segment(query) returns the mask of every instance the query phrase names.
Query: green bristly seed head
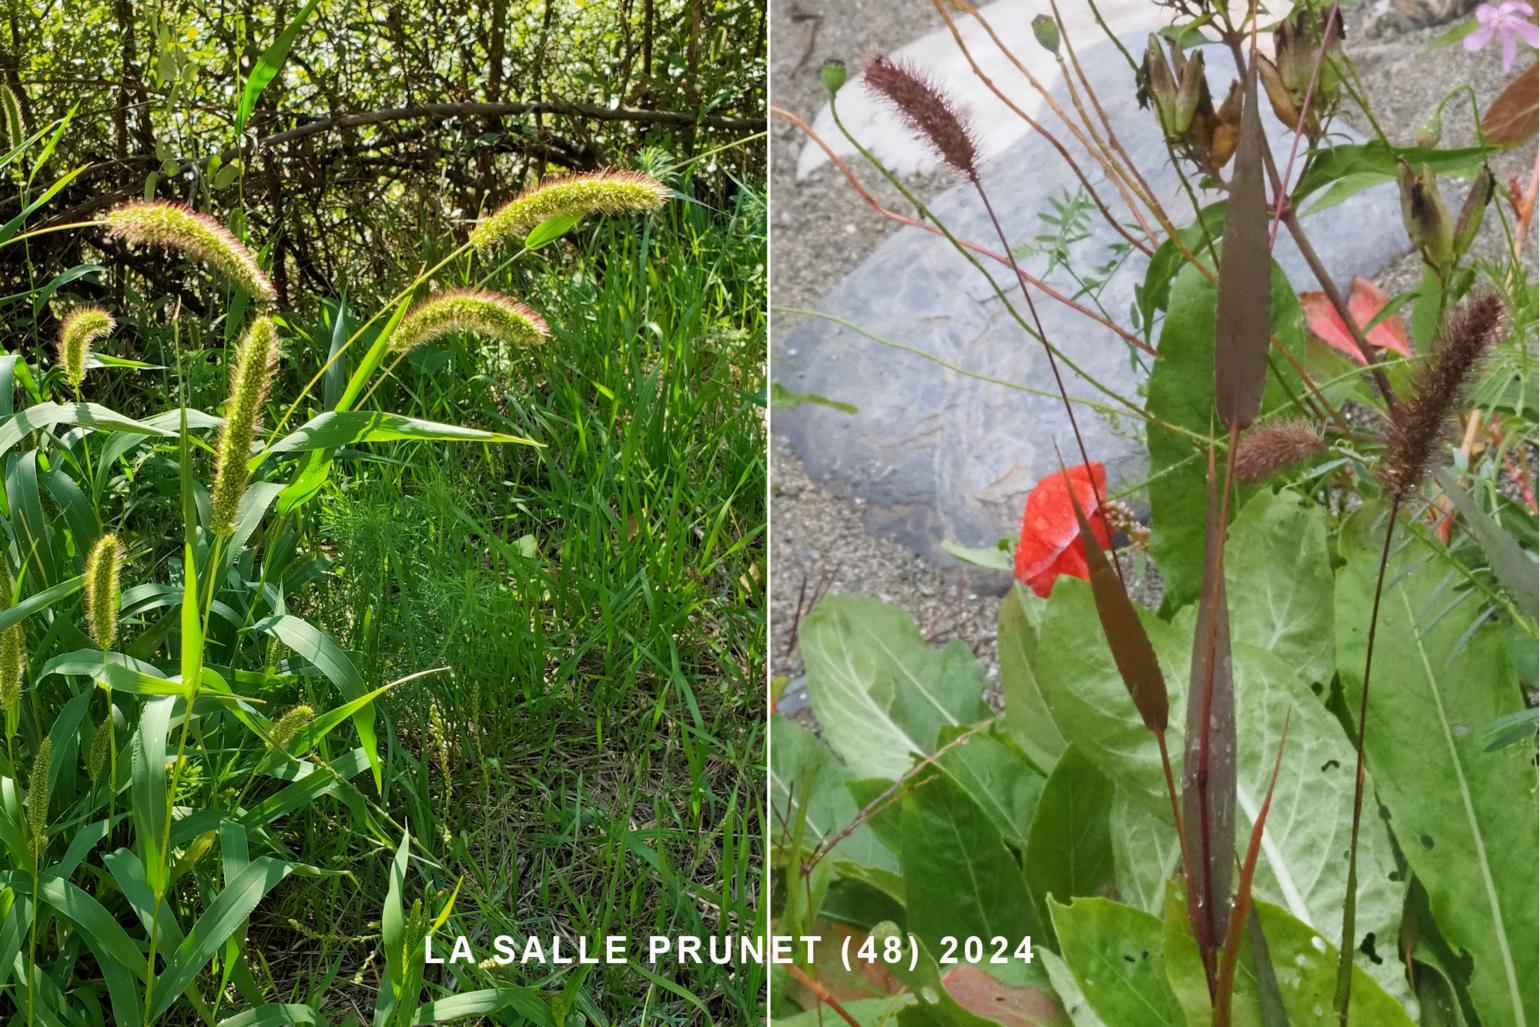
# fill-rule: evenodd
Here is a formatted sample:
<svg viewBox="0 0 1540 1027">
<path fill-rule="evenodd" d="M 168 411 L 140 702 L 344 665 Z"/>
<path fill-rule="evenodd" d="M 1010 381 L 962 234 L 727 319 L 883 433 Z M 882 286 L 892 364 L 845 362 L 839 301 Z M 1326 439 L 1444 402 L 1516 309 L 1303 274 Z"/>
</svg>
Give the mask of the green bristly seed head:
<svg viewBox="0 0 1540 1027">
<path fill-rule="evenodd" d="M 249 249 L 224 226 L 213 219 L 179 204 L 160 201 L 127 203 L 110 211 L 103 222 L 112 235 L 127 242 L 155 246 L 179 252 L 207 264 L 263 306 L 276 302 L 276 292 Z"/>
<path fill-rule="evenodd" d="M 86 616 L 91 637 L 102 650 L 109 650 L 116 638 L 120 600 L 120 577 L 124 554 L 123 545 L 116 535 L 108 534 L 100 537 L 87 556 L 84 574 L 84 595 Z"/>
<path fill-rule="evenodd" d="M 237 510 L 248 483 L 248 460 L 279 359 L 279 341 L 275 325 L 270 318 L 262 317 L 252 323 L 240 343 L 231 366 L 225 420 L 219 435 L 211 499 L 213 531 L 220 535 L 233 535 Z"/>
<path fill-rule="evenodd" d="M 0 714 L 4 715 L 7 734 L 13 732 L 18 714 L 22 680 L 26 659 L 24 630 L 19 623 L 0 631 Z M 0 558 L 0 611 L 12 606 L 13 586 L 9 570 Z"/>
<path fill-rule="evenodd" d="M 53 747 L 51 738 L 45 737 L 40 744 L 34 759 L 30 778 L 26 803 L 27 820 L 35 854 L 40 853 L 46 844 L 48 808 L 50 799 L 50 771 Z"/>
<path fill-rule="evenodd" d="M 57 360 L 71 389 L 78 390 L 85 377 L 88 358 L 95 343 L 111 334 L 115 327 L 115 319 L 101 307 L 79 307 L 69 313 L 62 322 L 57 342 Z"/>
<path fill-rule="evenodd" d="M 548 336 L 549 330 L 544 320 L 530 308 L 505 296 L 487 291 L 465 290 L 448 290 L 423 301 L 407 313 L 391 341 L 392 351 L 404 352 L 455 332 L 466 332 L 514 345 L 527 345 L 539 342 Z"/>
<path fill-rule="evenodd" d="M 95 733 L 93 738 L 87 761 L 87 768 L 89 776 L 93 782 L 99 778 L 107 762 L 113 729 L 112 714 L 110 710 Z"/>
<path fill-rule="evenodd" d="M 272 731 L 272 748 L 286 750 L 289 744 L 298 732 L 314 719 L 314 711 L 310 706 L 301 704 L 296 706 L 285 713 L 274 725 Z"/>
<path fill-rule="evenodd" d="M 650 177 L 634 172 L 601 171 L 550 180 L 522 193 L 479 224 L 471 233 L 470 240 L 475 249 L 484 249 L 508 239 L 522 239 L 543 222 L 555 217 L 580 217 L 592 214 L 612 215 L 646 213 L 661 208 L 668 195 L 667 187 Z"/>
<path fill-rule="evenodd" d="M 18 97 L 9 86 L 0 83 L 0 119 L 3 123 L 7 148 L 14 149 L 20 146 L 26 137 L 26 127 Z"/>
</svg>

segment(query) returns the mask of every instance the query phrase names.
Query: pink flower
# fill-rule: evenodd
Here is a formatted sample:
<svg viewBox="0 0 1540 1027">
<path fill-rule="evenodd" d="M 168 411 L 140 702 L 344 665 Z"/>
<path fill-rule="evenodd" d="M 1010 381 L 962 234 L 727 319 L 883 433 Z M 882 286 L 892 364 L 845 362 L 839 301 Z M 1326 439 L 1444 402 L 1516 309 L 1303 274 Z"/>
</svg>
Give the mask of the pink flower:
<svg viewBox="0 0 1540 1027">
<path fill-rule="evenodd" d="M 1356 363 L 1364 364 L 1364 359 L 1349 329 L 1325 295 L 1320 292 L 1304 292 L 1299 297 L 1310 332 Z M 1360 329 L 1374 320 L 1387 304 L 1389 297 L 1373 283 L 1354 275 L 1347 303 L 1349 312 Z M 1411 355 L 1403 319 L 1392 313 L 1366 333 L 1369 343 L 1377 348 L 1390 350 L 1405 356 Z"/>
<path fill-rule="evenodd" d="M 1517 41 L 1521 40 L 1532 48 L 1540 48 L 1540 30 L 1530 18 L 1534 12 L 1533 6 L 1523 0 L 1504 0 L 1498 5 L 1483 3 L 1473 12 L 1479 26 L 1464 38 L 1463 45 L 1468 52 L 1474 53 L 1486 47 L 1496 35 L 1501 41 L 1504 73 L 1511 71 L 1517 55 Z"/>
</svg>

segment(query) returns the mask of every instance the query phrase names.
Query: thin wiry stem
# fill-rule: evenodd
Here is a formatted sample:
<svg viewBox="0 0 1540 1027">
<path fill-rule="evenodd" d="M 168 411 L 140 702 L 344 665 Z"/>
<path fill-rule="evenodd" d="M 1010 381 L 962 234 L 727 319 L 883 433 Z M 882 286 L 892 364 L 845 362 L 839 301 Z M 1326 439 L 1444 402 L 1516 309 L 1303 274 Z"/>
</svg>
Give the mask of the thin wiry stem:
<svg viewBox="0 0 1540 1027">
<path fill-rule="evenodd" d="M 771 107 L 770 112 L 794 124 L 822 149 L 849 184 L 872 209 L 885 218 L 910 227 L 918 228 L 938 236 L 946 237 L 960 247 L 1004 265 L 1009 264 L 1004 256 L 978 243 L 952 236 L 933 223 L 892 210 L 875 198 L 858 179 L 850 168 L 815 130 L 794 113 L 778 107 Z M 1151 356 L 1155 355 L 1155 349 L 1136 335 L 1115 322 L 1058 291 L 1045 282 L 1022 271 L 1022 277 L 1046 295 L 1116 334 L 1125 342 Z"/>
<path fill-rule="evenodd" d="M 1392 501 L 1380 559 L 1366 640 L 1367 644 L 1356 735 L 1355 785 L 1348 860 L 1347 880 L 1341 933 L 1335 1002 L 1339 1024 L 1347 1026 L 1351 993 L 1356 911 L 1357 873 L 1357 855 L 1366 777 L 1364 747 L 1372 665 L 1378 619 L 1397 515 L 1401 504 L 1401 496 L 1397 495 Z"/>
</svg>

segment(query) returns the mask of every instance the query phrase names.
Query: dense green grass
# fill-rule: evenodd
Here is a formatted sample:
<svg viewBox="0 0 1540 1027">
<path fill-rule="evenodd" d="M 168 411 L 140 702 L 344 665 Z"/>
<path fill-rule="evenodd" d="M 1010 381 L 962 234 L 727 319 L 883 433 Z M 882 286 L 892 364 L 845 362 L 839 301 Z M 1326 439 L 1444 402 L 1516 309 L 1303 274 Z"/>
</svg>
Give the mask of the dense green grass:
<svg viewBox="0 0 1540 1027">
<path fill-rule="evenodd" d="M 763 196 L 744 188 L 728 212 L 683 202 L 645 223 L 605 222 L 485 283 L 525 298 L 548 316 L 553 336 L 542 348 L 505 357 L 469 338 L 414 354 L 375 396 L 385 407 L 535 438 L 547 447 L 444 447 L 411 442 L 343 455 L 347 470 L 325 497 L 323 535 L 337 562 L 303 601 L 305 615 L 357 655 L 367 680 L 387 681 L 429 668 L 443 669 L 397 688 L 388 704 L 385 806 L 403 817 L 440 866 L 414 861 L 414 894 L 464 883 L 446 933 L 579 936 L 755 932 L 762 860 L 765 458 L 762 405 L 764 335 Z M 354 878 L 302 882 L 284 892 L 269 928 L 292 944 L 291 917 L 313 936 L 282 958 L 298 998 L 336 972 L 341 985 L 368 959 L 374 943 L 318 939 L 375 934 L 389 854 L 349 831 L 344 808 L 315 808 L 304 831 L 329 865 L 347 865 Z M 674 987 L 622 967 L 585 968 L 568 975 L 455 968 L 455 991 L 503 981 L 564 989 L 595 1023 L 669 1023 L 759 1020 L 764 983 L 760 969 L 659 968 Z M 321 332 L 299 366 L 320 366 L 328 337 Z M 361 1011 L 373 1005 L 366 969 L 355 1000 Z"/>
</svg>

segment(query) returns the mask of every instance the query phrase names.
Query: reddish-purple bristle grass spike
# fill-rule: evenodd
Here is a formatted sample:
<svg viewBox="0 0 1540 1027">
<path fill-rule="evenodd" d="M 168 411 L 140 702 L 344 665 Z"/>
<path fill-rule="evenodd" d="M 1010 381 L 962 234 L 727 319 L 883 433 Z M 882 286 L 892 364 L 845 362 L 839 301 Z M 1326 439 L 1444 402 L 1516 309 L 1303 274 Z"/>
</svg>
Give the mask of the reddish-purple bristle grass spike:
<svg viewBox="0 0 1540 1027">
<path fill-rule="evenodd" d="M 957 103 L 935 86 L 923 72 L 908 63 L 879 57 L 870 64 L 864 74 L 865 84 L 896 109 L 913 132 L 929 144 L 946 163 L 969 178 L 976 179 L 978 172 L 978 148 L 967 118 Z"/>
<path fill-rule="evenodd" d="M 1380 473 L 1382 483 L 1392 497 L 1404 501 L 1419 487 L 1432 465 L 1447 434 L 1451 416 L 1455 414 L 1483 358 L 1500 334 L 1504 312 L 1502 300 L 1490 293 L 1475 298 L 1446 318 L 1434 351 L 1417 372 L 1409 398 L 1397 407 L 1388 438 L 1388 446 Z"/>
<path fill-rule="evenodd" d="M 1241 436 L 1238 442 L 1234 465 L 1235 477 L 1244 484 L 1255 485 L 1276 473 L 1297 466 L 1326 449 L 1326 445 L 1319 431 L 1303 418 L 1296 418 L 1269 422 L 1254 427 Z"/>
</svg>

